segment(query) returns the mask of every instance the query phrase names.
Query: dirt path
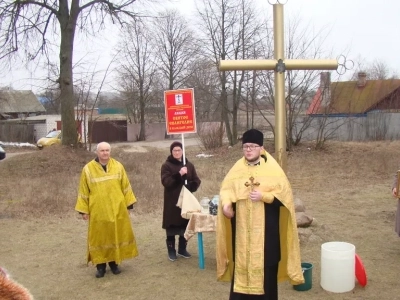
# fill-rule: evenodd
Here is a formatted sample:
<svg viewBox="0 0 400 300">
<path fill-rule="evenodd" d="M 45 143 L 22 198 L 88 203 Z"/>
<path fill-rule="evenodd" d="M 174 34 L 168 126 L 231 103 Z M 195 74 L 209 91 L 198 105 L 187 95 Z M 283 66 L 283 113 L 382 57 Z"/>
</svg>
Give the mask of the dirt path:
<svg viewBox="0 0 400 300">
<path fill-rule="evenodd" d="M 181 142 L 181 138 L 177 139 L 171 139 L 155 141 L 126 142 L 111 143 L 112 148 L 120 148 L 127 152 L 148 152 L 149 148 L 153 148 L 168 149 L 173 141 L 177 141 Z M 19 155 L 23 154 L 32 153 L 39 150 L 34 147 L 29 149 L 16 147 L 10 147 L 12 146 L 6 148 L 6 159 Z M 185 138 L 184 141 L 184 147 L 193 146 L 197 146 L 201 145 L 201 141 L 197 138 Z M 97 144 L 93 144 L 91 149 L 95 149 L 96 145 Z"/>
<path fill-rule="evenodd" d="M 124 151 L 129 152 L 148 152 L 148 148 L 164 148 L 168 149 L 172 142 L 176 140 L 177 141 L 181 142 L 181 139 L 167 139 L 169 140 L 151 141 L 130 142 L 112 143 L 111 142 L 111 146 L 115 148 L 122 148 Z M 188 139 L 184 139 L 184 145 L 185 147 L 190 146 L 197 146 L 201 144 L 200 140 L 197 138 L 186 138 Z"/>
</svg>

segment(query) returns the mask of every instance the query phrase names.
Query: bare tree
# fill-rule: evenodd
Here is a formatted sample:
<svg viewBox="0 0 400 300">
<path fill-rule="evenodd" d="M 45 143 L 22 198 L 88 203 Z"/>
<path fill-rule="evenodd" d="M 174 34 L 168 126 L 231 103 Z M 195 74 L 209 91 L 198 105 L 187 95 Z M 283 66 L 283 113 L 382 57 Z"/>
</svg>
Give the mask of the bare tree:
<svg viewBox="0 0 400 300">
<path fill-rule="evenodd" d="M 380 80 L 388 79 L 390 77 L 389 72 L 390 74 L 390 70 L 387 64 L 383 62 L 376 60 L 374 60 L 371 66 L 369 72 L 371 80 L 372 78 Z"/>
<path fill-rule="evenodd" d="M 158 50 L 158 58 L 160 62 L 160 70 L 167 83 L 166 87 L 170 90 L 181 87 L 187 78 L 193 71 L 190 67 L 190 65 L 196 58 L 199 52 L 199 43 L 196 39 L 192 30 L 190 30 L 187 22 L 183 16 L 176 10 L 168 10 L 160 13 L 154 21 L 155 30 L 153 33 L 155 37 L 154 40 L 154 45 Z"/>
<path fill-rule="evenodd" d="M 196 117 L 201 121 L 211 121 L 220 120 L 221 113 L 220 96 L 219 89 L 220 91 L 220 83 L 218 77 L 219 76 L 218 71 L 215 67 L 215 63 L 211 60 L 207 60 L 207 58 L 199 58 L 191 67 L 193 71 L 189 78 L 186 79 L 186 85 L 196 87 L 196 92 L 195 96 L 196 104 Z"/>
<path fill-rule="evenodd" d="M 39 95 L 45 98 L 45 102 L 43 104 L 48 114 L 60 114 L 61 109 L 61 105 L 60 92 L 58 81 L 59 75 L 59 70 L 58 65 L 54 64 L 55 63 L 48 62 L 47 67 L 47 71 L 48 73 L 45 84 L 45 88 L 43 90 Z"/>
<path fill-rule="evenodd" d="M 50 87 L 45 89 L 42 93 L 39 93 L 39 97 L 43 99 L 42 103 L 46 110 L 47 115 L 48 114 L 59 114 L 60 112 L 60 101 L 59 90 L 57 89 L 51 89 Z"/>
<path fill-rule="evenodd" d="M 300 142 L 303 133 L 310 124 L 310 120 L 303 117 L 312 99 L 313 93 L 318 87 L 320 71 L 314 71 L 303 70 L 299 71 L 287 71 L 285 75 L 286 105 L 286 145 L 289 150 Z M 302 26 L 302 21 L 298 18 L 292 18 L 289 22 L 286 31 L 286 39 L 285 56 L 289 59 L 322 59 L 324 54 L 323 45 L 326 36 L 324 29 L 314 34 L 310 33 L 308 26 Z M 260 79 L 262 85 L 261 89 L 266 96 L 263 98 L 272 109 L 262 111 L 261 113 L 270 126 L 275 135 L 275 124 L 270 120 L 274 120 L 269 116 L 274 115 L 274 108 L 275 102 L 273 73 L 269 71 L 261 72 Z M 273 43 L 272 39 L 265 39 L 264 46 L 265 56 L 271 55 Z M 304 122 L 297 122 L 300 118 Z"/>
<path fill-rule="evenodd" d="M 152 85 L 156 75 L 157 69 L 154 60 L 155 54 L 151 42 L 152 37 L 145 24 L 142 20 L 134 20 L 124 30 L 122 39 L 118 46 L 119 56 L 119 62 L 120 66 L 117 71 L 121 80 L 120 81 L 124 93 L 130 97 L 129 102 L 130 111 L 136 116 L 140 125 L 140 132 L 138 138 L 141 141 L 146 139 L 146 109 L 154 99 L 152 96 Z"/>
<path fill-rule="evenodd" d="M 124 23 L 124 17 L 135 18 L 135 14 L 132 10 L 132 4 L 137 0 L 123 0 L 119 1 L 97 0 L 88 1 L 72 0 L 42 1 L 28 0 L 2 0 L 0 4 L 0 60 L 16 53 L 20 50 L 25 52 L 25 56 L 31 62 L 42 54 L 49 57 L 49 45 L 51 45 L 52 35 L 60 35 L 59 50 L 59 59 L 60 75 L 59 79 L 62 122 L 62 144 L 67 145 L 77 145 L 77 138 L 74 111 L 73 67 L 73 53 L 75 36 L 77 29 L 89 34 L 95 34 L 105 27 L 107 16 L 113 22 Z"/>
<path fill-rule="evenodd" d="M 83 129 L 83 138 L 81 141 L 86 149 L 90 151 L 92 150 L 92 136 L 94 124 L 96 120 L 94 112 L 98 104 L 101 100 L 101 93 L 104 86 L 107 78 L 109 74 L 111 66 L 114 63 L 115 55 L 104 72 L 100 84 L 97 84 L 95 79 L 99 72 L 95 71 L 97 65 L 93 65 L 93 71 L 89 70 L 86 72 L 85 76 L 81 76 L 80 81 L 75 84 L 75 91 L 77 102 L 78 113 L 77 114 L 77 119 Z M 94 95 L 92 92 L 95 86 L 98 86 L 97 92 Z"/>
<path fill-rule="evenodd" d="M 231 59 L 246 59 L 253 45 L 255 36 L 260 28 L 255 12 L 255 8 L 251 1 L 245 0 L 202 0 L 202 6 L 197 8 L 206 35 L 204 39 L 205 48 L 208 55 L 212 57 L 217 68 L 220 60 Z M 239 104 L 242 98 L 243 87 L 246 71 L 232 71 L 234 72 L 221 71 L 219 76 L 220 82 L 219 101 L 221 105 L 221 118 L 224 122 L 229 143 L 232 145 L 237 142 L 237 119 L 239 108 Z"/>
<path fill-rule="evenodd" d="M 355 82 L 358 78 L 358 73 L 362 72 L 366 73 L 369 80 L 381 80 L 390 79 L 390 78 L 394 79 L 398 78 L 397 74 L 389 67 L 387 63 L 384 62 L 377 59 L 373 60 L 371 64 L 370 62 L 360 56 L 359 55 L 355 62 L 355 68 L 350 80 Z"/>
</svg>

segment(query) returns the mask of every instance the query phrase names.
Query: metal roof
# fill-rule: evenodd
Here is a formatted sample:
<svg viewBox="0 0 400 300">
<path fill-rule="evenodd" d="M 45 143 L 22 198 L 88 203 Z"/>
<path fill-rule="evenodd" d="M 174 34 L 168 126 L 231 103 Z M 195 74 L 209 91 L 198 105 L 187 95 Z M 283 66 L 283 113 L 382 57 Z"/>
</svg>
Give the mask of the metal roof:
<svg viewBox="0 0 400 300">
<path fill-rule="evenodd" d="M 308 114 L 319 114 L 323 113 L 332 114 L 362 114 L 367 112 L 396 90 L 400 88 L 400 79 L 390 79 L 388 80 L 367 80 L 365 86 L 359 86 L 357 81 L 336 82 L 332 82 L 330 86 L 330 97 L 329 101 L 322 101 L 322 95 L 328 93 L 322 93 L 321 88 L 319 88 L 312 101 L 307 111 Z M 322 102 L 329 102 L 329 108 L 322 107 Z"/>
<path fill-rule="evenodd" d="M 45 112 L 46 110 L 40 102 L 32 91 L 28 90 L 0 90 L 0 112 L 5 114 L 16 113 L 24 113 Z"/>
</svg>

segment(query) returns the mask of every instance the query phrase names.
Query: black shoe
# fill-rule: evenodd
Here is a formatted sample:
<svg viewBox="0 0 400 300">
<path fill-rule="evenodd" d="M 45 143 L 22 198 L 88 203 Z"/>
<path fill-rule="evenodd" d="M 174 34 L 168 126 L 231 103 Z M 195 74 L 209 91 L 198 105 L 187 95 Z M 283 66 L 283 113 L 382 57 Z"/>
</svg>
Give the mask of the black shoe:
<svg viewBox="0 0 400 300">
<path fill-rule="evenodd" d="M 182 250 L 178 250 L 178 256 L 180 256 L 186 258 L 191 258 L 191 254 L 189 252 L 188 253 L 186 249 L 180 249 Z"/>
<path fill-rule="evenodd" d="M 117 275 L 121 273 L 120 268 L 119 270 L 118 266 L 114 266 L 116 267 L 112 267 L 111 270 L 114 275 Z"/>
<path fill-rule="evenodd" d="M 170 261 L 174 261 L 177 260 L 175 245 L 175 241 L 168 241 L 168 240 L 166 241 L 167 245 L 168 254 L 168 258 Z"/>
<path fill-rule="evenodd" d="M 112 261 L 108 263 L 109 266 L 111 270 L 114 275 L 120 274 L 121 272 L 118 267 L 118 265 L 114 262 L 116 261 Z"/>
<path fill-rule="evenodd" d="M 191 255 L 186 249 L 187 245 L 187 241 L 186 240 L 183 236 L 179 236 L 178 254 L 178 256 L 180 256 L 186 258 L 190 258 L 191 256 Z"/>
<path fill-rule="evenodd" d="M 104 277 L 104 276 L 106 272 L 106 270 L 99 269 L 98 271 L 97 269 L 96 276 L 95 274 L 96 278 L 100 278 Z"/>
<path fill-rule="evenodd" d="M 168 251 L 168 259 L 171 261 L 175 261 L 177 260 L 177 256 L 175 251 Z"/>
</svg>

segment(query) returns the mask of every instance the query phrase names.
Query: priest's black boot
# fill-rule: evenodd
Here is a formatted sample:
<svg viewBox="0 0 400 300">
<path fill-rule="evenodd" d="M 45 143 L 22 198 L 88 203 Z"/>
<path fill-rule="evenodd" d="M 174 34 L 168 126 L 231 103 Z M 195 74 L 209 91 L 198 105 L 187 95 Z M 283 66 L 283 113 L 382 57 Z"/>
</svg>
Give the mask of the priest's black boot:
<svg viewBox="0 0 400 300">
<path fill-rule="evenodd" d="M 191 255 L 186 249 L 187 245 L 187 241 L 186 240 L 183 236 L 179 236 L 178 254 L 178 256 L 180 256 L 186 258 L 190 258 L 191 256 Z"/>
<path fill-rule="evenodd" d="M 175 241 L 171 241 L 167 239 L 166 241 L 168 252 L 168 257 L 170 261 L 174 261 L 178 259 L 177 258 L 175 246 Z"/>
<path fill-rule="evenodd" d="M 104 276 L 106 272 L 106 264 L 104 263 L 100 264 L 98 264 L 96 265 L 97 271 L 95 276 L 97 277 L 95 278 L 100 278 L 104 277 Z"/>
<path fill-rule="evenodd" d="M 121 273 L 120 268 L 119 270 L 117 263 L 116 265 L 115 261 L 110 262 L 108 263 L 111 270 L 114 275 L 117 275 Z"/>
</svg>

